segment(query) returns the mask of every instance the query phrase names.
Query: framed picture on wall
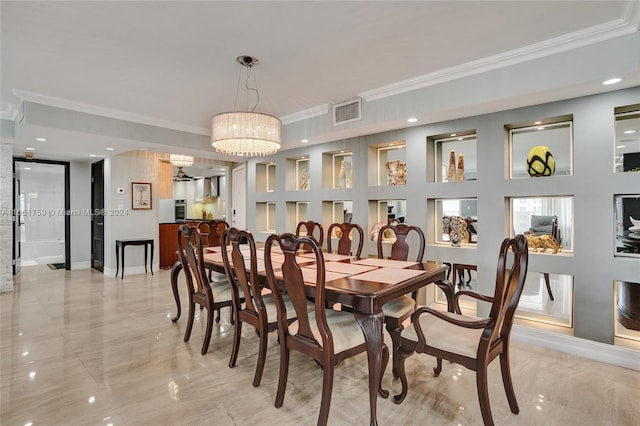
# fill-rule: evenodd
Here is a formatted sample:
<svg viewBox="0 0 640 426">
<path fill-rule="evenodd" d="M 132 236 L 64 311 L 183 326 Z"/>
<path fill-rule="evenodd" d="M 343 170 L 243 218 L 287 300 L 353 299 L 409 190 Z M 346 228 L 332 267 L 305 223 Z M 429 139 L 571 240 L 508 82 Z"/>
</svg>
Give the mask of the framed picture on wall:
<svg viewBox="0 0 640 426">
<path fill-rule="evenodd" d="M 151 193 L 152 184 L 147 182 L 132 182 L 132 210 L 152 210 L 152 191 Z"/>
</svg>

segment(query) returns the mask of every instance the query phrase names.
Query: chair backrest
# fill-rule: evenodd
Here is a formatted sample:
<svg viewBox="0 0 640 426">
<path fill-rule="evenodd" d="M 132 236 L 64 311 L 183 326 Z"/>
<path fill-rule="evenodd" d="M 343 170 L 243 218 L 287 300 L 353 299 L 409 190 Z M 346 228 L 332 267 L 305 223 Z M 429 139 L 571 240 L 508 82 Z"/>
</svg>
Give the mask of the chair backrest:
<svg viewBox="0 0 640 426">
<path fill-rule="evenodd" d="M 241 306 L 240 302 L 244 297 L 245 305 L 242 309 L 248 310 L 257 314 L 259 311 L 259 307 L 264 305 L 262 298 L 260 285 L 258 280 L 257 263 L 257 254 L 255 241 L 251 232 L 247 230 L 243 230 L 233 227 L 224 231 L 222 242 L 222 256 L 228 280 L 231 286 L 233 297 L 237 307 Z M 248 247 L 249 251 L 243 250 L 243 246 Z M 247 265 L 249 271 L 247 274 Z"/>
<path fill-rule="evenodd" d="M 535 236 L 542 235 L 551 235 L 559 243 L 561 242 L 560 238 L 561 238 L 558 226 L 558 219 L 556 215 L 532 215 L 529 229 Z"/>
<path fill-rule="evenodd" d="M 296 231 L 296 236 L 301 236 L 301 232 L 306 229 L 306 235 L 310 237 L 315 240 L 317 244 L 321 247 L 323 246 L 324 238 L 324 231 L 322 226 L 320 223 L 312 221 L 302 221 L 297 224 Z"/>
<path fill-rule="evenodd" d="M 212 295 L 211 290 L 204 265 L 202 237 L 197 227 L 184 224 L 178 229 L 178 254 L 184 270 L 188 287 L 191 293 L 199 293 L 205 295 Z"/>
<path fill-rule="evenodd" d="M 377 244 L 378 258 L 382 259 L 384 257 L 383 250 L 383 238 L 386 232 L 392 232 L 395 234 L 396 240 L 392 245 L 389 259 L 407 261 L 410 249 L 407 238 L 411 232 L 415 233 L 418 237 L 419 241 L 418 252 L 416 261 L 422 262 L 425 250 L 425 237 L 423 231 L 418 227 L 411 225 L 400 224 L 398 225 L 391 225 L 387 224 L 380 229 L 377 240 Z"/>
<path fill-rule="evenodd" d="M 208 221 L 210 229 L 208 240 L 210 247 L 217 247 L 222 245 L 222 238 L 224 231 L 230 227 L 226 221 L 222 220 L 212 220 Z"/>
<path fill-rule="evenodd" d="M 277 307 L 278 325 L 281 335 L 288 336 L 287 313 L 278 282 L 283 283 L 286 292 L 294 307 L 298 323 L 297 335 L 289 337 L 299 340 L 306 346 L 311 345 L 321 347 L 333 353 L 333 337 L 327 323 L 325 309 L 325 275 L 324 260 L 322 250 L 314 239 L 308 236 L 297 237 L 289 232 L 281 235 L 273 234 L 268 237 L 265 244 L 265 263 L 267 279 Z M 314 280 L 315 286 L 315 302 L 314 306 L 316 325 L 321 337 L 320 343 L 313 334 L 309 316 L 309 311 L 303 273 L 298 261 L 300 260 L 309 261 L 309 257 L 297 257 L 298 251 L 304 246 L 313 253 L 316 264 L 316 269 L 305 268 L 305 270 L 315 274 Z M 275 276 L 272 258 L 272 247 L 279 244 L 284 260 L 280 268 L 281 279 Z"/>
<path fill-rule="evenodd" d="M 197 227 L 200 232 L 201 237 L 203 244 L 203 246 L 207 247 L 210 245 L 209 242 L 209 237 L 211 230 L 209 223 L 206 221 L 202 221 L 197 224 Z"/>
<path fill-rule="evenodd" d="M 331 253 L 332 251 L 332 236 L 338 236 L 338 241 L 337 254 L 346 255 L 353 255 L 357 257 L 361 256 L 364 240 L 364 234 L 363 230 L 359 225 L 350 223 L 334 223 L 330 225 L 327 234 L 327 251 Z M 352 246 L 352 239 L 358 238 L 357 249 L 354 255 L 351 250 Z M 359 234 L 356 237 L 355 233 Z"/>
<path fill-rule="evenodd" d="M 495 291 L 489 318 L 493 320 L 490 326 L 485 329 L 481 339 L 490 347 L 491 343 L 499 339 L 508 340 L 513 324 L 513 318 L 525 284 L 528 266 L 528 247 L 526 238 L 521 234 L 509 239 L 504 239 L 499 252 L 497 267 Z M 507 267 L 508 258 L 512 259 L 509 267 Z M 512 255 L 508 255 L 511 250 Z"/>
</svg>

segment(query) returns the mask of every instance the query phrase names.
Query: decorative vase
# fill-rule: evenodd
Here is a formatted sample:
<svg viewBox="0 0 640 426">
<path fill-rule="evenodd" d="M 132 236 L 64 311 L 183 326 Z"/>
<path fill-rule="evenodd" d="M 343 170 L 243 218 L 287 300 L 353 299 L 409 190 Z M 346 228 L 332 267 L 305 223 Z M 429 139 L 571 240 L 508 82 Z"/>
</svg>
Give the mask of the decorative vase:
<svg viewBox="0 0 640 426">
<path fill-rule="evenodd" d="M 458 157 L 457 170 L 457 175 L 456 180 L 459 181 L 464 181 L 464 160 L 463 155 L 461 152 Z"/>
<path fill-rule="evenodd" d="M 341 165 L 339 173 L 339 188 L 345 188 L 346 186 L 346 174 L 344 160 L 342 160 L 341 163 Z"/>
<path fill-rule="evenodd" d="M 460 217 L 454 216 L 450 217 L 449 228 L 449 238 L 451 245 L 455 247 L 460 247 L 461 243 L 465 242 L 465 235 L 468 243 L 468 234 L 466 228 L 466 221 Z"/>
<path fill-rule="evenodd" d="M 304 169 L 301 174 L 300 180 L 299 183 L 299 189 L 301 190 L 305 190 L 309 189 L 309 175 L 308 170 Z"/>
<path fill-rule="evenodd" d="M 527 172 L 532 177 L 536 177 L 553 176 L 555 172 L 555 160 L 547 146 L 534 146 L 530 151 L 527 158 Z"/>
<path fill-rule="evenodd" d="M 406 185 L 406 163 L 402 162 L 398 160 L 391 160 L 386 162 L 385 166 L 386 166 L 388 177 L 388 185 Z"/>
<path fill-rule="evenodd" d="M 455 155 L 455 151 L 451 149 L 449 161 L 448 176 L 448 182 L 451 182 L 456 180 L 456 170 Z"/>
</svg>

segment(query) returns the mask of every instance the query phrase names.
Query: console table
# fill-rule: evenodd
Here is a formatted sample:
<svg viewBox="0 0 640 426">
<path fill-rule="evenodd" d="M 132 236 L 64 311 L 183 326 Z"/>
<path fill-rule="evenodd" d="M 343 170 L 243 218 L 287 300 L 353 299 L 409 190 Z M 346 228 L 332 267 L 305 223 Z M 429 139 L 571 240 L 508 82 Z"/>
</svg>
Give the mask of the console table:
<svg viewBox="0 0 640 426">
<path fill-rule="evenodd" d="M 142 238 L 131 238 L 129 239 L 120 239 L 116 240 L 116 257 L 117 263 L 116 278 L 120 268 L 120 254 L 122 258 L 122 274 L 121 279 L 125 278 L 124 277 L 125 255 L 125 247 L 129 245 L 137 246 L 144 245 L 144 256 L 145 274 L 147 271 L 147 263 L 148 245 L 151 249 L 151 253 L 150 264 L 151 273 L 153 276 L 152 263 L 153 265 L 154 245 L 154 239 Z"/>
</svg>

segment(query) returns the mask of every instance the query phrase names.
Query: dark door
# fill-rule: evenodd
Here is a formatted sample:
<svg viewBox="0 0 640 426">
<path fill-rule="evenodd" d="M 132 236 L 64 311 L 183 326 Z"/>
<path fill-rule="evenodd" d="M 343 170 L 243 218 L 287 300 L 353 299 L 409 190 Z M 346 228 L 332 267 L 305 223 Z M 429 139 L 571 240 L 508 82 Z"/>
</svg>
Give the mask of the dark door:
<svg viewBox="0 0 640 426">
<path fill-rule="evenodd" d="M 22 211 L 20 192 L 20 169 L 15 167 L 15 163 L 14 161 L 13 188 L 13 225 L 14 229 L 13 236 L 13 275 L 20 273 L 21 263 L 21 222 L 23 218 Z"/>
<path fill-rule="evenodd" d="M 104 251 L 104 244 L 103 240 L 104 236 L 104 161 L 100 161 L 92 164 L 92 176 L 91 195 L 92 193 L 91 210 L 92 227 L 91 238 L 92 249 L 91 258 L 91 267 L 103 273 Z"/>
</svg>

